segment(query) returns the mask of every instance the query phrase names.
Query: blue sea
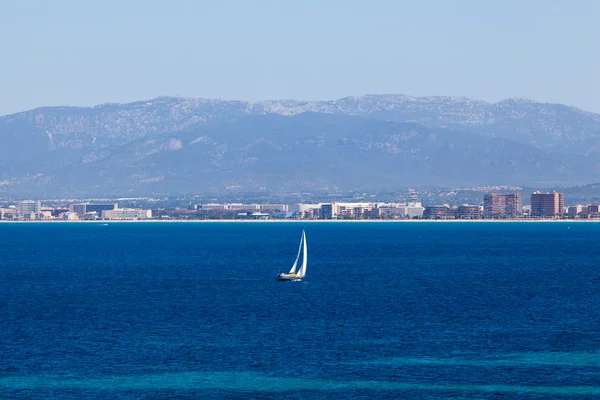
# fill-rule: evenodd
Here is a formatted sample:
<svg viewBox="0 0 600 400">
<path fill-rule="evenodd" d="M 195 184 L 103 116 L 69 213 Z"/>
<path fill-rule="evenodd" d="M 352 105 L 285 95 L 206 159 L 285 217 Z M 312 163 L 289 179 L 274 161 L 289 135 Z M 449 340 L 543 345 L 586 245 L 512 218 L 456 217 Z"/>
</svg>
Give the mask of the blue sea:
<svg viewBox="0 0 600 400">
<path fill-rule="evenodd" d="M 588 223 L 213 223 L 0 223 L 0 399 L 195 399 L 199 398 L 320 399 L 505 399 L 549 399 L 600 398 L 600 224 Z M 306 280 L 299 283 L 276 282 L 276 273 L 289 270 L 294 260 L 303 227 L 306 231 L 309 255 Z"/>
</svg>

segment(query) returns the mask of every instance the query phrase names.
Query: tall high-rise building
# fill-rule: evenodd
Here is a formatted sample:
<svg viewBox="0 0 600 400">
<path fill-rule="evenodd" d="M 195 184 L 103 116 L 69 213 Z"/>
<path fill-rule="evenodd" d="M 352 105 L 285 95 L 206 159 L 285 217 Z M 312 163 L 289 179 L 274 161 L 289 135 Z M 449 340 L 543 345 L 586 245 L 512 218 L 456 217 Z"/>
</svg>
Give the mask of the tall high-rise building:
<svg viewBox="0 0 600 400">
<path fill-rule="evenodd" d="M 418 201 L 418 196 L 417 192 L 413 189 L 409 189 L 408 192 L 408 202 L 411 203 L 417 203 Z"/>
<path fill-rule="evenodd" d="M 410 219 L 418 218 L 422 218 L 424 214 L 425 209 L 419 200 L 417 192 L 413 189 L 409 189 L 408 197 L 407 210 L 407 217 Z"/>
<path fill-rule="evenodd" d="M 498 194 L 496 193 L 484 195 L 484 218 L 515 218 L 522 214 L 522 193 L 518 192 L 513 194 Z"/>
<path fill-rule="evenodd" d="M 539 190 L 531 194 L 531 217 L 549 217 L 564 216 L 564 193 L 559 193 L 555 191 L 548 193 L 541 193 Z"/>
</svg>

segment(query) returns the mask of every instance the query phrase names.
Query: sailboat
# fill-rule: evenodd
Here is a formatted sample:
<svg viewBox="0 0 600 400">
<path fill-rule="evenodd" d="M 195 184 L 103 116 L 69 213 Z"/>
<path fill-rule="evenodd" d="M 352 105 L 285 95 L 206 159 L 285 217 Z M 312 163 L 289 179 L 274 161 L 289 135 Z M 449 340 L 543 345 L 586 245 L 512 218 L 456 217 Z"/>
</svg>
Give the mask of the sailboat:
<svg viewBox="0 0 600 400">
<path fill-rule="evenodd" d="M 278 274 L 277 279 L 279 281 L 302 281 L 306 273 L 307 263 L 307 252 L 306 235 L 303 229 L 299 248 L 298 253 L 294 263 L 288 274 L 282 273 Z M 302 263 L 299 270 L 297 271 L 298 262 L 300 257 L 301 253 L 303 254 Z"/>
</svg>

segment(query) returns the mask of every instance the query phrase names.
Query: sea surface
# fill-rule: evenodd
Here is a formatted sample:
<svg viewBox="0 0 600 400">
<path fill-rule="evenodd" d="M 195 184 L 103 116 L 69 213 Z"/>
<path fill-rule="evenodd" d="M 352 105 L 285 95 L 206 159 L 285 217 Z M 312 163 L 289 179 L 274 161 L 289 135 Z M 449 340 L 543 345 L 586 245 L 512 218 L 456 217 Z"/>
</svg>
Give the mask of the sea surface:
<svg viewBox="0 0 600 400">
<path fill-rule="evenodd" d="M 600 223 L 262 223 L 0 223 L 0 399 L 195 399 L 199 398 L 324 399 L 575 399 L 600 398 Z M 275 282 L 277 273 L 289 269 L 296 255 L 302 228 L 306 229 L 309 256 L 306 280 L 300 283 Z"/>
</svg>

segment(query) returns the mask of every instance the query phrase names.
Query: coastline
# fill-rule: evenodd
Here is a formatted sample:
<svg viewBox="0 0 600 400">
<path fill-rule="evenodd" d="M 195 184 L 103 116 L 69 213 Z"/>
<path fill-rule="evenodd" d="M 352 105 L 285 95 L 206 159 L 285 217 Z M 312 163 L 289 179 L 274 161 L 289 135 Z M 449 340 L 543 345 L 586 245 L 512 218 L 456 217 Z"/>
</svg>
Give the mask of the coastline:
<svg viewBox="0 0 600 400">
<path fill-rule="evenodd" d="M 490 223 L 599 223 L 600 219 L 537 219 L 514 219 L 492 220 L 454 220 L 450 219 L 444 220 L 433 220 L 429 219 L 413 220 L 333 220 L 300 220 L 292 219 L 288 220 L 272 219 L 262 220 L 240 219 L 238 220 L 232 219 L 194 220 L 160 220 L 148 219 L 146 220 L 49 220 L 22 221 L 0 220 L 0 224 L 30 224 L 41 223 L 82 224 L 80 223 L 95 224 L 130 223 L 389 223 Z"/>
</svg>

